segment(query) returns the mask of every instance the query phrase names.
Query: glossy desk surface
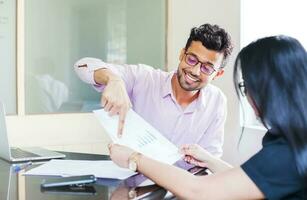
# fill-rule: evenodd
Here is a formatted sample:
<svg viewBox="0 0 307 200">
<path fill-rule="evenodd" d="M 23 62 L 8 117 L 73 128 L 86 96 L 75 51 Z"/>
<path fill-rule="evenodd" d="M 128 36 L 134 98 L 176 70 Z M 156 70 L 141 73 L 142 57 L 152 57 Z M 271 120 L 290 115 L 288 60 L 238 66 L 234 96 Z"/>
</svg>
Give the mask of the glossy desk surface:
<svg viewBox="0 0 307 200">
<path fill-rule="evenodd" d="M 105 179 L 99 179 L 95 184 L 88 188 L 69 188 L 69 190 L 44 191 L 40 187 L 42 180 L 49 177 L 35 176 L 25 176 L 21 175 L 21 172 L 17 173 L 13 172 L 12 164 L 1 159 L 0 160 L 0 200 L 82 200 L 86 199 L 93 200 L 102 200 L 106 199 L 121 200 L 129 199 L 128 192 L 134 187 L 138 188 L 136 190 L 138 195 L 138 199 L 176 199 L 164 189 L 156 185 L 137 187 L 138 181 L 139 177 L 131 177 L 124 181 Z M 67 155 L 66 159 L 87 160 L 109 160 L 108 156 L 103 155 L 83 154 L 77 153 L 61 152 Z M 35 167 L 35 164 L 30 167 Z M 142 176 L 141 179 L 145 180 Z"/>
</svg>

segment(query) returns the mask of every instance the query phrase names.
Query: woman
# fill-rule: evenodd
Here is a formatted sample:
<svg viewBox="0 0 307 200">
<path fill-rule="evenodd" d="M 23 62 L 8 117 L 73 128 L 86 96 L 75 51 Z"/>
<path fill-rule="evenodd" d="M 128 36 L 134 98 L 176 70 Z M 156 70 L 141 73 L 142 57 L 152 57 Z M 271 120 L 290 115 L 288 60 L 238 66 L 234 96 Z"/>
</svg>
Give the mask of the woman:
<svg viewBox="0 0 307 200">
<path fill-rule="evenodd" d="M 263 148 L 246 162 L 239 167 L 232 167 L 226 163 L 214 157 L 197 145 L 187 145 L 182 148 L 186 161 L 201 166 L 206 166 L 216 173 L 212 175 L 199 177 L 192 175 L 181 169 L 158 162 L 143 155 L 134 153 L 131 149 L 118 145 L 110 145 L 110 154 L 113 161 L 122 167 L 128 167 L 128 161 L 135 160 L 138 171 L 181 198 L 186 199 L 300 199 L 306 198 L 307 168 L 307 58 L 306 51 L 296 39 L 284 36 L 275 36 L 257 40 L 241 50 L 235 62 L 234 75 L 234 81 L 237 93 L 241 90 L 268 131 L 263 139 Z"/>
</svg>

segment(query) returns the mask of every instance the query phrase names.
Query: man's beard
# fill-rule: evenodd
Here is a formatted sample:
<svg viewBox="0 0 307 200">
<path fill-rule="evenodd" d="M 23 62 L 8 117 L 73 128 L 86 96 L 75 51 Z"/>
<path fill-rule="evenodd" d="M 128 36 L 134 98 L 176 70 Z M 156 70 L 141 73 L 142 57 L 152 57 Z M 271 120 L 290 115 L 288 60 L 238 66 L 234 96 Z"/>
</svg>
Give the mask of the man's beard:
<svg viewBox="0 0 307 200">
<path fill-rule="evenodd" d="M 184 70 L 179 70 L 178 68 L 177 73 L 177 79 L 181 88 L 187 91 L 194 91 L 199 90 L 203 87 L 201 85 L 200 87 L 200 82 L 199 82 L 193 86 L 186 82 L 185 76 L 185 72 L 182 71 Z"/>
</svg>

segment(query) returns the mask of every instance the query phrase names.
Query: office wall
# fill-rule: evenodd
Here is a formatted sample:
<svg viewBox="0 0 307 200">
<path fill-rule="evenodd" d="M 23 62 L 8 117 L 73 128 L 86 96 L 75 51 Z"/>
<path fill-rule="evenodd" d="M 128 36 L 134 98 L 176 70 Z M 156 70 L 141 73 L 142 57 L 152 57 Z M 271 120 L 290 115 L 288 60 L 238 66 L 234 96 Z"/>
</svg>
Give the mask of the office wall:
<svg viewBox="0 0 307 200">
<path fill-rule="evenodd" d="M 14 114 L 17 112 L 16 103 L 16 59 L 16 43 L 15 39 L 16 35 L 16 28 L 13 23 L 16 19 L 16 14 L 15 9 L 16 5 L 15 1 L 7 0 L 2 0 L 0 3 L 0 74 L 2 75 L 0 81 L 0 101 L 6 106 L 6 110 L 8 114 Z"/>
</svg>

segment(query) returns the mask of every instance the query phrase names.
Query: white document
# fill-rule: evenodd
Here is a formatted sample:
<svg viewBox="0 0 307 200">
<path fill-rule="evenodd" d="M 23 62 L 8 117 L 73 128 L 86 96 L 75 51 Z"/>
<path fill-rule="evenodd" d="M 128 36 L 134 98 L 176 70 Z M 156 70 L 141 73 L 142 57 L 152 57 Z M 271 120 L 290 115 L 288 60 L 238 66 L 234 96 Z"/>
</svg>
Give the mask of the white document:
<svg viewBox="0 0 307 200">
<path fill-rule="evenodd" d="M 108 113 L 102 109 L 98 110 L 93 111 L 101 124 L 105 129 L 107 133 L 115 143 L 127 146 L 153 159 L 169 164 L 173 164 L 177 161 L 182 157 L 178 150 L 178 148 L 166 138 L 158 131 L 132 110 L 130 109 L 126 117 L 123 133 L 123 136 L 120 138 L 117 137 L 118 123 L 119 117 L 118 115 L 110 117 Z"/>
<path fill-rule="evenodd" d="M 135 173 L 128 169 L 118 167 L 116 164 L 111 161 L 107 160 L 92 161 L 76 160 L 52 160 L 48 162 L 30 170 L 24 173 L 24 175 L 29 175 L 52 176 L 69 176 L 90 175 L 94 175 L 98 178 L 106 178 L 119 179 L 123 180 L 137 173 Z"/>
</svg>

